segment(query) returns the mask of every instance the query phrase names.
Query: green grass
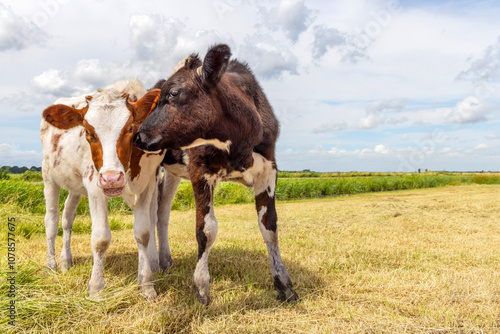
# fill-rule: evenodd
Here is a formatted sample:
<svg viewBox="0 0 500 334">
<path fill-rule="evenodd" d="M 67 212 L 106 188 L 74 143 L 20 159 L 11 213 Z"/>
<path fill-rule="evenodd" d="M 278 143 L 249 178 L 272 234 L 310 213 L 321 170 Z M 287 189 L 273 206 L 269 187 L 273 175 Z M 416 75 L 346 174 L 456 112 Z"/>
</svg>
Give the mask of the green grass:
<svg viewBox="0 0 500 334">
<path fill-rule="evenodd" d="M 43 182 L 42 173 L 40 172 L 28 170 L 22 174 L 21 178 L 23 181 L 36 182 Z"/>
<path fill-rule="evenodd" d="M 312 173 L 305 173 L 309 176 L 293 177 L 296 173 L 280 172 L 276 192 L 276 200 L 289 200 L 358 194 L 362 193 L 427 188 L 449 185 L 474 184 L 500 184 L 500 174 L 464 174 L 442 173 L 407 174 L 401 173 L 346 173 L 340 176 L 333 177 L 333 173 L 311 177 Z M 39 181 L 39 173 L 26 173 L 22 176 L 0 181 L 0 197 L 4 203 L 10 203 L 25 211 L 35 213 L 45 213 L 45 204 L 43 194 L 43 183 L 30 181 L 31 180 Z M 254 199 L 253 190 L 240 184 L 226 182 L 222 182 L 216 188 L 214 201 L 216 206 L 231 204 L 253 203 Z M 191 186 L 189 182 L 181 182 L 172 206 L 172 210 L 186 210 L 194 207 L 194 200 Z M 111 198 L 108 206 L 110 212 L 115 213 L 132 211 L 121 198 Z M 77 210 L 77 214 L 89 214 L 88 199 L 83 198 Z M 61 211 L 68 192 L 62 189 L 59 204 Z"/>
<path fill-rule="evenodd" d="M 10 300 L 7 296 L 8 286 L 5 279 L 0 280 L 0 333 L 322 333 L 500 333 L 500 224 L 500 186 L 484 184 L 405 191 L 382 192 L 323 199 L 277 202 L 281 253 L 301 302 L 289 305 L 276 301 L 266 247 L 260 233 L 253 204 L 227 205 L 216 208 L 218 235 L 210 254 L 209 263 L 212 303 L 205 307 L 196 302 L 191 291 L 192 277 L 197 259 L 194 210 L 177 210 L 172 213 L 169 230 L 174 267 L 167 272 L 154 274 L 157 299 L 153 301 L 142 300 L 137 285 L 137 248 L 132 229 L 133 214 L 126 212 L 111 215 L 112 241 L 104 259 L 105 290 L 99 302 L 86 299 L 92 264 L 88 215 L 77 216 L 72 241 L 74 266 L 65 274 L 46 271 L 46 241 L 44 235 L 36 233 L 25 239 L 19 228 L 43 221 L 43 215 L 20 211 L 12 204 L 0 205 L 0 220 L 6 222 L 9 217 L 16 217 L 16 285 L 17 327 L 7 325 L 6 311 Z M 0 268 L 7 268 L 6 248 L 1 249 Z M 5 223 L 0 225 L 0 239 L 4 246 L 7 232 Z M 61 251 L 62 237 L 56 238 L 56 255 Z M 409 179 L 406 184 L 419 184 Z"/>
<path fill-rule="evenodd" d="M 480 184 L 500 184 L 500 174 L 476 174 L 471 177 L 471 183 Z"/>
<path fill-rule="evenodd" d="M 0 168 L 0 180 L 6 180 L 10 179 L 9 169 L 6 167 L 4 168 Z"/>
<path fill-rule="evenodd" d="M 0 181 L 0 197 L 3 203 L 8 203 L 16 205 L 20 209 L 34 214 L 45 213 L 45 202 L 43 192 L 43 183 L 27 181 L 11 178 L 13 179 Z M 110 198 L 108 206 L 110 212 L 131 211 L 121 198 Z M 77 209 L 77 214 L 89 214 L 88 200 L 84 196 Z M 67 190 L 61 189 L 61 195 L 59 201 L 59 210 L 62 210 L 66 198 L 68 194 Z"/>
</svg>

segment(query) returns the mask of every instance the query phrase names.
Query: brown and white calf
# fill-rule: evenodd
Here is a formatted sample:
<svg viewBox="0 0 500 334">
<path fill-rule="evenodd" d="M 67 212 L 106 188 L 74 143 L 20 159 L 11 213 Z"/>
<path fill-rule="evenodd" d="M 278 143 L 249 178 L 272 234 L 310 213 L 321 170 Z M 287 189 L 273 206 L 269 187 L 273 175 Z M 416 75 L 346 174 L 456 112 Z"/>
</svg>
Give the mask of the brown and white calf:
<svg viewBox="0 0 500 334">
<path fill-rule="evenodd" d="M 164 192 L 170 202 L 177 187 L 179 176 L 191 179 L 196 205 L 196 235 L 198 243 L 198 260 L 194 274 L 193 286 L 199 300 L 204 304 L 208 303 L 209 283 L 208 256 L 216 237 L 218 226 L 213 207 L 214 188 L 219 181 L 235 181 L 254 188 L 259 227 L 268 249 L 274 285 L 280 300 L 294 300 L 298 298 L 281 257 L 278 245 L 277 226 L 277 215 L 275 207 L 275 191 L 277 179 L 277 168 L 275 158 L 275 144 L 279 131 L 278 122 L 260 86 L 247 66 L 235 60 L 229 61 L 231 53 L 227 45 L 217 45 L 209 50 L 203 62 L 195 55 L 186 58 L 176 72 L 167 80 L 160 80 L 155 87 L 161 89 L 160 99 L 155 109 L 141 125 L 133 143 L 143 150 L 152 151 L 168 149 L 163 165 L 170 174 L 169 190 Z"/>
<path fill-rule="evenodd" d="M 156 105 L 160 91 L 155 89 L 147 93 L 139 79 L 120 81 L 94 93 L 90 96 L 73 99 L 60 99 L 53 105 L 44 110 L 40 128 L 43 153 L 42 167 L 46 205 L 45 227 L 46 225 L 48 267 L 56 271 L 55 246 L 59 218 L 58 203 L 61 186 L 70 192 L 65 202 L 62 218 L 63 236 L 63 246 L 60 259 L 60 268 L 64 271 L 72 267 L 72 256 L 70 246 L 71 233 L 77 206 L 82 196 L 88 196 L 92 226 L 91 244 L 93 255 L 93 267 L 89 287 L 89 293 L 93 298 L 105 288 L 102 272 L 103 259 L 111 239 L 107 206 L 109 197 L 120 196 L 134 209 L 134 235 L 137 242 L 139 255 L 139 265 L 138 280 L 143 294 L 149 299 L 156 296 L 152 283 L 151 267 L 158 269 L 158 256 L 154 232 L 157 214 L 157 175 L 158 167 L 163 158 L 164 152 L 153 154 L 143 152 L 132 144 L 132 139 L 142 122 Z M 71 105 L 60 104 L 65 102 Z"/>
</svg>

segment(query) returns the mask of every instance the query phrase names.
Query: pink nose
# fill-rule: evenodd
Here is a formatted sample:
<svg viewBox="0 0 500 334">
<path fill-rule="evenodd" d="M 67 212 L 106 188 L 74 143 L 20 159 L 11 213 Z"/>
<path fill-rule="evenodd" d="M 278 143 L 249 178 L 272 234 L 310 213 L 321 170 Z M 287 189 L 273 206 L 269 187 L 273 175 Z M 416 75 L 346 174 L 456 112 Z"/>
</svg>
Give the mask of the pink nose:
<svg viewBox="0 0 500 334">
<path fill-rule="evenodd" d="M 100 175 L 100 182 L 102 187 L 105 188 L 114 188 L 123 187 L 124 185 L 124 174 L 121 172 L 118 173 L 114 172 L 105 172 L 101 174 Z"/>
</svg>

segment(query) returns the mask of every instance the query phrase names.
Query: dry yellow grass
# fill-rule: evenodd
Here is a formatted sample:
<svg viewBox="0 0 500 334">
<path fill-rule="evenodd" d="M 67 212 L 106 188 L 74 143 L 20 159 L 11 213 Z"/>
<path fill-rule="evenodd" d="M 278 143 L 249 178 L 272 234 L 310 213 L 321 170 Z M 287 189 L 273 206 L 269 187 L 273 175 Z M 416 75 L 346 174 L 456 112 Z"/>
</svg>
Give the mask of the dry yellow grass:
<svg viewBox="0 0 500 334">
<path fill-rule="evenodd" d="M 105 258 L 106 289 L 99 303 L 85 299 L 92 261 L 89 234 L 74 234 L 72 243 L 75 266 L 65 274 L 49 274 L 44 269 L 46 245 L 44 235 L 37 234 L 17 240 L 18 281 L 17 286 L 18 328 L 7 325 L 3 312 L 0 331 L 40 332 L 119 333 L 371 333 L 500 333 L 500 185 L 470 185 L 421 190 L 359 195 L 340 198 L 279 203 L 277 207 L 280 223 L 280 244 L 282 255 L 301 299 L 297 304 L 280 304 L 275 298 L 266 250 L 258 228 L 253 204 L 217 207 L 215 212 L 219 222 L 219 234 L 210 256 L 212 304 L 205 308 L 193 299 L 190 289 L 196 258 L 193 211 L 172 212 L 170 235 L 174 266 L 169 273 L 156 274 L 156 288 L 160 296 L 153 302 L 143 301 L 136 286 L 137 250 L 131 229 L 112 231 L 113 240 Z M 14 213 L 11 207 L 2 207 L 0 215 L 5 224 L 9 216 L 16 216 L 18 220 L 37 221 L 43 217 Z M 112 217 L 130 227 L 133 221 L 130 215 Z M 90 224 L 89 217 L 79 217 L 81 224 Z M 60 236 L 55 247 L 59 252 L 62 241 Z M 1 268 L 6 268 L 6 257 L 2 256 Z M 2 301 L 2 313 L 8 301 Z"/>
</svg>

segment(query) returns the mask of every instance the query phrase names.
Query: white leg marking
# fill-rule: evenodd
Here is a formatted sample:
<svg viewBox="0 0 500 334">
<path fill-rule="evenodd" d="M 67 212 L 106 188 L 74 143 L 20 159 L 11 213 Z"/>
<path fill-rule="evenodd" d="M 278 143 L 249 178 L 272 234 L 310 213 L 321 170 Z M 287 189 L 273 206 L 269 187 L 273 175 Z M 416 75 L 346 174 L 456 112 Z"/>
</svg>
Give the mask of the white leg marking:
<svg viewBox="0 0 500 334">
<path fill-rule="evenodd" d="M 155 186 L 153 192 L 152 198 L 150 202 L 150 213 L 149 211 L 150 219 L 150 236 L 149 241 L 147 247 L 148 256 L 150 263 L 151 268 L 153 272 L 159 271 L 159 256 L 156 241 L 156 230 L 158 218 L 158 188 L 155 182 Z"/>
<path fill-rule="evenodd" d="M 267 207 L 263 206 L 262 206 L 261 210 L 258 212 L 258 216 L 259 228 L 264 240 L 266 244 L 271 243 L 275 243 L 276 241 L 276 233 L 272 231 L 266 229 L 262 222 L 262 218 L 267 211 Z"/>
<path fill-rule="evenodd" d="M 205 216 L 204 221 L 205 221 L 205 225 L 203 230 L 207 238 L 207 248 L 208 250 L 212 246 L 215 241 L 218 230 L 218 223 L 215 217 L 214 212 L 213 204 L 211 202 L 210 206 L 210 210 L 209 213 Z"/>
<path fill-rule="evenodd" d="M 59 187 L 50 181 L 44 181 L 44 195 L 46 203 L 45 226 L 46 235 L 47 243 L 47 258 L 48 262 L 47 266 L 51 269 L 55 271 L 57 268 L 55 257 L 55 239 L 57 235 L 58 230 L 59 216 L 58 205 L 60 189 Z"/>
<path fill-rule="evenodd" d="M 282 262 L 281 256 L 279 250 L 277 234 L 276 232 L 266 229 L 262 222 L 262 218 L 267 211 L 267 207 L 263 206 L 258 213 L 259 225 L 260 230 L 267 247 L 271 265 L 272 276 L 274 277 L 277 275 L 284 278 L 284 273 L 288 274 Z"/>
<path fill-rule="evenodd" d="M 73 193 L 69 193 L 68 197 L 65 202 L 64 207 L 62 218 L 63 238 L 63 245 L 61 254 L 60 259 L 60 266 L 63 273 L 72 267 L 71 241 L 71 237 L 73 224 L 76 214 L 76 210 L 82 196 Z"/>
<path fill-rule="evenodd" d="M 268 230 L 264 225 L 263 219 L 266 217 L 268 226 L 276 226 L 277 222 L 269 221 L 269 219 L 277 220 L 274 205 L 274 196 L 277 171 L 270 162 L 268 165 L 263 159 L 263 174 L 256 180 L 254 190 L 256 197 L 261 199 L 260 208 L 258 212 L 259 227 L 262 235 L 267 247 L 271 268 L 271 272 L 274 280 L 274 286 L 278 293 L 278 299 L 283 301 L 288 300 L 297 300 L 298 297 L 292 286 L 291 280 L 286 268 L 283 263 L 279 249 L 277 231 Z M 260 196 L 265 192 L 268 198 L 266 201 L 264 196 Z M 255 165 L 255 156 L 254 163 Z"/>
<path fill-rule="evenodd" d="M 105 252 L 108 248 L 111 240 L 111 232 L 108 221 L 107 208 L 108 199 L 99 189 L 95 189 L 94 193 L 89 193 L 89 204 L 92 221 L 92 227 L 91 244 L 93 255 L 93 265 L 91 278 L 89 284 L 89 296 L 94 299 L 104 288 L 104 283 L 102 271 Z"/>
<path fill-rule="evenodd" d="M 134 236 L 137 242 L 139 258 L 138 271 L 138 283 L 140 287 L 142 295 L 147 299 L 153 299 L 157 295 L 154 289 L 152 281 L 152 272 L 150 264 L 150 260 L 148 255 L 147 248 L 150 241 L 151 234 L 150 227 L 150 204 L 154 190 L 156 187 L 156 180 L 153 178 L 150 182 L 147 188 L 140 196 L 137 204 L 134 210 Z"/>
<path fill-rule="evenodd" d="M 157 226 L 159 250 L 159 265 L 162 270 L 167 270 L 173 265 L 168 238 L 168 229 L 170 212 L 172 203 L 181 180 L 182 179 L 165 170 L 160 197 L 161 200 L 158 206 L 158 222 Z"/>
<path fill-rule="evenodd" d="M 206 304 L 208 300 L 210 278 L 208 266 L 208 262 L 209 250 L 205 250 L 201 258 L 197 262 L 193 278 L 194 283 L 197 289 L 198 297 L 203 304 Z"/>
<path fill-rule="evenodd" d="M 203 231 L 207 239 L 205 250 L 201 257 L 198 261 L 195 270 L 193 278 L 194 284 L 197 289 L 198 297 L 203 304 L 207 304 L 210 284 L 210 276 L 208 266 L 208 259 L 211 248 L 215 241 L 218 229 L 218 223 L 214 215 L 213 205 L 214 204 L 210 203 L 210 209 L 209 213 L 205 216 L 204 220 L 205 224 Z"/>
<path fill-rule="evenodd" d="M 266 159 L 261 155 L 257 153 L 253 152 L 252 154 L 253 160 L 253 165 L 243 173 L 243 179 L 248 186 L 253 186 L 255 195 L 261 194 L 263 191 L 267 191 L 269 197 L 274 197 L 276 182 L 277 170 L 273 167 L 272 162 Z"/>
</svg>

